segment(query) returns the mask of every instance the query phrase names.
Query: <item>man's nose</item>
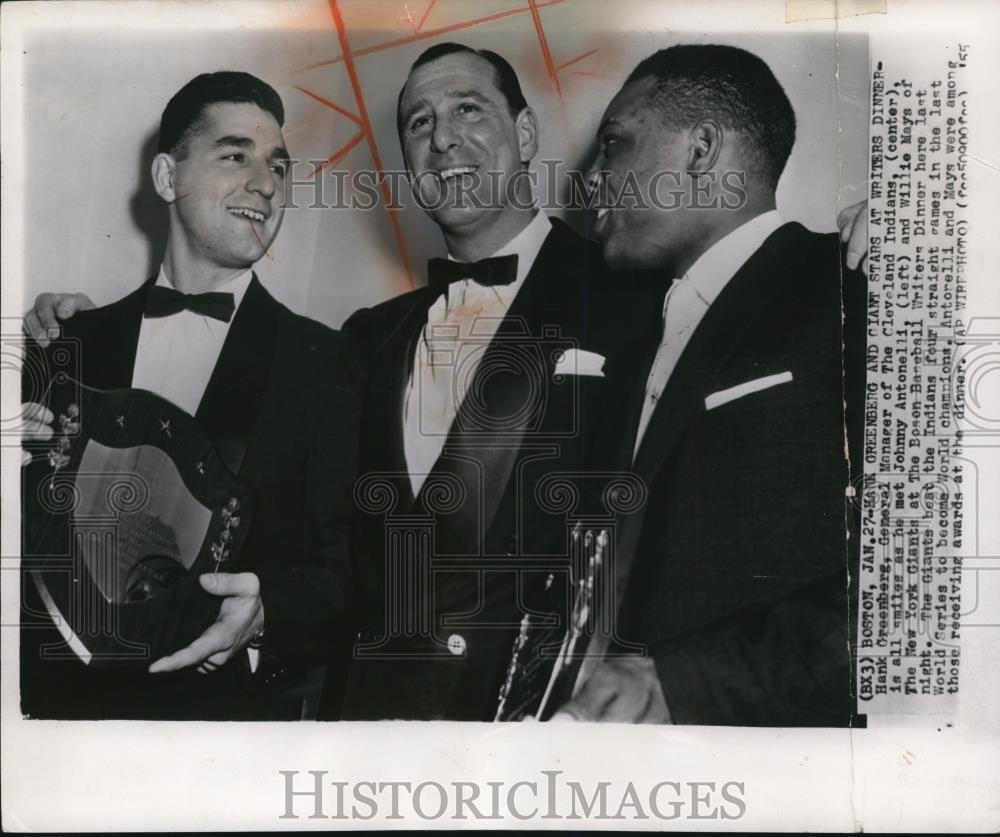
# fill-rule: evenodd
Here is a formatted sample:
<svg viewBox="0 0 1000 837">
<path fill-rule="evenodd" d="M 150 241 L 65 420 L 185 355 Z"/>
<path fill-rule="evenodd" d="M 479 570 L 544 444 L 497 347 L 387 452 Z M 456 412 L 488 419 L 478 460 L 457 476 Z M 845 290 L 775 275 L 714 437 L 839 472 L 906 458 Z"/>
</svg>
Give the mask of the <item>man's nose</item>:
<svg viewBox="0 0 1000 837">
<path fill-rule="evenodd" d="M 268 199 L 272 198 L 276 190 L 276 187 L 270 165 L 267 161 L 257 161 L 252 167 L 250 178 L 247 183 L 247 187 L 248 191 L 256 192 Z"/>
<path fill-rule="evenodd" d="M 594 160 L 586 175 L 586 186 L 590 192 L 597 192 L 601 186 L 607 173 L 601 169 L 601 157 L 599 154 Z"/>
<path fill-rule="evenodd" d="M 439 119 L 435 121 L 433 132 L 431 136 L 431 150 L 436 153 L 446 153 L 452 148 L 460 146 L 462 143 L 461 133 L 457 131 L 452 123 L 449 119 Z"/>
</svg>

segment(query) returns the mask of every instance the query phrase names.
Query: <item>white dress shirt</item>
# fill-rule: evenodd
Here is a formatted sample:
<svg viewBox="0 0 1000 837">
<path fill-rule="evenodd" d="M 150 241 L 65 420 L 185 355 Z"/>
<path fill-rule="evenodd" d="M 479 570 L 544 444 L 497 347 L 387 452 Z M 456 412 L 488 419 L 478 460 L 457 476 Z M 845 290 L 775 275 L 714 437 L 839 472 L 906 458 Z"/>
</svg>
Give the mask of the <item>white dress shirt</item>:
<svg viewBox="0 0 1000 837">
<path fill-rule="evenodd" d="M 776 209 L 754 217 L 722 238 L 701 255 L 682 278 L 675 279 L 665 297 L 663 310 L 664 326 L 663 337 L 646 384 L 646 393 L 633 452 L 634 461 L 654 410 L 687 343 L 706 312 L 731 279 L 772 233 L 784 223 Z"/>
<path fill-rule="evenodd" d="M 172 315 L 154 318 L 142 317 L 132 378 L 132 387 L 148 390 L 163 397 L 193 416 L 196 412 L 212 374 L 232 322 L 227 322 L 185 310 Z M 252 271 L 248 270 L 213 291 L 234 294 L 234 318 L 252 278 Z M 156 285 L 172 288 L 161 265 Z"/>
<path fill-rule="evenodd" d="M 540 210 L 528 225 L 506 245 L 489 257 L 518 255 L 516 280 L 508 285 L 484 286 L 469 278 L 453 282 L 429 309 L 427 321 L 416 346 L 413 367 L 403 402 L 404 450 L 413 492 L 417 494 L 440 455 L 454 419 L 486 349 L 522 285 L 551 229 L 551 221 Z"/>
</svg>

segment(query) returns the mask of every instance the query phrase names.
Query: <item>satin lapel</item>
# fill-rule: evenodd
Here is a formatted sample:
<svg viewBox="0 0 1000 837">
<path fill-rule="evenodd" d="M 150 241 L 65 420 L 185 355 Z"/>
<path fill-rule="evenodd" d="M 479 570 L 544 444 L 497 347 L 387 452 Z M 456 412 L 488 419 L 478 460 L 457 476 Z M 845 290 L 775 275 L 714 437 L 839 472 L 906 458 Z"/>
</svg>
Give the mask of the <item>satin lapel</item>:
<svg viewBox="0 0 1000 837">
<path fill-rule="evenodd" d="M 427 311 L 438 296 L 426 288 L 422 293 L 416 296 L 413 305 L 376 351 L 368 378 L 368 415 L 373 427 L 365 428 L 377 449 L 370 451 L 369 465 L 374 462 L 375 468 L 397 476 L 396 482 L 401 498 L 405 498 L 402 509 L 410 508 L 413 502 L 412 485 L 408 477 L 408 466 L 405 455 L 403 425 L 403 403 L 412 367 L 416 345 L 427 317 Z"/>
<path fill-rule="evenodd" d="M 554 371 L 554 351 L 545 351 L 543 327 L 561 326 L 565 337 L 566 305 L 570 297 L 566 295 L 565 233 L 554 225 L 516 297 L 484 353 L 433 473 L 450 473 L 461 481 L 469 497 L 478 497 L 478 502 L 465 502 L 450 519 L 460 532 L 480 533 L 480 539 L 488 532 L 506 491 L 527 430 L 536 425 L 523 407 L 539 397 L 538 380 L 532 381 L 533 375 L 543 374 L 551 382 Z M 528 364 L 522 374 L 503 374 L 503 370 L 517 369 L 521 364 Z M 421 494 L 434 483 L 429 477 Z"/>
<path fill-rule="evenodd" d="M 280 311 L 280 307 L 254 276 L 236 313 L 196 414 L 196 419 L 212 441 L 223 460 L 232 472 L 238 474 L 271 378 Z"/>
<path fill-rule="evenodd" d="M 603 440 L 605 463 L 610 467 L 631 470 L 634 443 L 645 394 L 645 385 L 662 331 L 662 308 L 667 282 L 659 275 L 618 273 L 614 277 L 617 293 L 627 298 L 616 300 L 615 312 L 618 319 L 614 324 L 615 333 L 604 370 L 610 385 L 605 404 L 601 405 L 599 437 Z"/>
<path fill-rule="evenodd" d="M 93 318 L 85 320 L 86 325 L 78 330 L 73 328 L 71 319 L 66 329 L 67 337 L 79 336 L 83 342 L 81 362 L 83 380 L 91 386 L 102 389 L 131 388 L 139 335 L 144 310 L 146 287 L 156 279 L 153 277 L 126 297 L 106 308 L 95 311 Z"/>
<path fill-rule="evenodd" d="M 715 375 L 762 310 L 775 296 L 781 283 L 796 268 L 787 261 L 796 251 L 788 244 L 802 228 L 799 224 L 786 224 L 774 232 L 730 280 L 704 316 L 684 350 L 652 415 L 636 457 L 635 470 L 647 483 L 653 479 L 692 416 L 704 409 L 704 399 Z M 786 261 L 779 265 L 779 255 Z"/>
</svg>

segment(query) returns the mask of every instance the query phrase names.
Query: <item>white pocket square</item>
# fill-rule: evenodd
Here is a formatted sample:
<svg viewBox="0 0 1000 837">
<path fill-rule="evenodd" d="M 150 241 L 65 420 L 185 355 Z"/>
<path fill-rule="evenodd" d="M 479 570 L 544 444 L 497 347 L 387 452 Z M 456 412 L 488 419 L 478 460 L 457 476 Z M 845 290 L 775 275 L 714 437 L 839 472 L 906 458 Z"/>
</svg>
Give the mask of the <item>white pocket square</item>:
<svg viewBox="0 0 1000 837">
<path fill-rule="evenodd" d="M 605 357 L 597 353 L 579 349 L 571 348 L 561 353 L 557 359 L 554 372 L 555 375 L 570 375 L 604 377 L 603 368 L 605 361 Z"/>
<path fill-rule="evenodd" d="M 793 380 L 793 374 L 789 371 L 780 373 L 749 381 L 708 395 L 705 400 L 706 410 L 710 410 L 747 395 L 761 391 Z"/>
</svg>

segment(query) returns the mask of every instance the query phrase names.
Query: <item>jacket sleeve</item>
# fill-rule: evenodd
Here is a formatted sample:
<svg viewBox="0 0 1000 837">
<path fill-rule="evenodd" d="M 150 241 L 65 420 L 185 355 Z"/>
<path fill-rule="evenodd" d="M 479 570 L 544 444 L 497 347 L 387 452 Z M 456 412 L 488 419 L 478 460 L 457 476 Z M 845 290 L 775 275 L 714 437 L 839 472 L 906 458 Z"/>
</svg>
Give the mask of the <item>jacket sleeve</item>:
<svg viewBox="0 0 1000 837">
<path fill-rule="evenodd" d="M 353 489 L 356 477 L 360 404 L 360 382 L 349 342 L 344 342 L 335 373 L 337 379 L 324 406 L 317 403 L 318 419 L 314 421 L 306 465 L 304 498 L 306 506 L 303 516 L 306 524 L 303 556 L 262 573 L 260 580 L 265 619 L 262 670 L 275 665 L 297 665 L 325 662 L 333 658 L 352 629 L 349 613 L 354 589 L 350 553 L 350 531 Z"/>
<path fill-rule="evenodd" d="M 845 622 L 848 578 L 846 573 L 811 584 L 778 601 L 749 608 L 709 627 L 651 648 L 669 710 L 675 723 L 762 726 L 806 726 L 845 727 L 851 723 L 853 700 L 848 626 Z"/>
</svg>

